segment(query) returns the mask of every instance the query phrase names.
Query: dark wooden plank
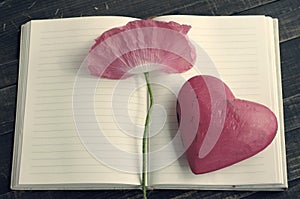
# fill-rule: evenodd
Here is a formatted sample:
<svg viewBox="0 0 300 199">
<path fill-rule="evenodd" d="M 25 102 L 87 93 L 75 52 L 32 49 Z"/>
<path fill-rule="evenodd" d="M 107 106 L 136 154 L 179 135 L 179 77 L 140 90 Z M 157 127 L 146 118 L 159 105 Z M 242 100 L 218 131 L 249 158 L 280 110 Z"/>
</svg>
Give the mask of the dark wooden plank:
<svg viewBox="0 0 300 199">
<path fill-rule="evenodd" d="M 129 3 L 121 0 L 112 0 L 104 1 L 90 0 L 86 1 L 74 0 L 57 1 L 45 0 L 41 1 L 25 0 L 20 2 L 16 1 L 10 1 L 8 0 L 3 3 L 1 7 L 3 11 L 0 15 L 1 21 L 8 22 L 13 20 L 17 26 L 18 17 L 22 16 L 27 19 L 44 18 L 67 17 L 94 15 L 108 15 L 129 16 L 141 18 L 145 18 L 149 16 L 159 15 L 171 13 L 176 11 L 182 14 L 220 15 L 229 15 L 234 13 L 264 5 L 268 3 L 276 1 L 277 0 L 261 0 L 245 1 L 243 2 L 236 0 L 227 1 L 219 0 L 210 1 L 200 0 L 195 1 L 191 0 L 180 1 L 176 0 L 164 0 L 166 1 L 154 0 L 149 1 L 145 0 L 133 0 Z M 6 25 L 14 25 L 9 23 Z"/>
<path fill-rule="evenodd" d="M 192 15 L 209 15 L 207 16 L 214 15 L 232 15 L 240 12 L 258 7 L 277 1 L 278 0 L 258 0 L 248 1 L 230 0 L 226 1 L 222 0 L 212 0 L 210 1 L 194 1 L 193 3 L 189 4 L 185 4 L 184 6 L 180 7 L 174 8 L 171 10 L 167 10 L 163 12 L 158 13 L 158 15 L 177 14 L 178 14 L 185 15 L 183 14 Z"/>
<path fill-rule="evenodd" d="M 6 126 L 10 123 L 14 123 L 16 102 L 16 85 L 11 85 L 13 86 L 5 87 L 7 88 L 0 89 L 0 130 L 0 135 L 4 133 L 9 130 L 11 130 L 4 127 Z M 6 129 L 6 131 L 2 131 L 5 129 Z"/>
<path fill-rule="evenodd" d="M 250 15 L 254 15 L 261 14 L 273 17 L 279 19 L 280 35 L 280 42 L 290 40 L 294 38 L 298 38 L 300 35 L 300 1 L 290 0 L 279 0 L 281 1 L 277 1 L 264 5 L 266 6 L 260 6 L 253 9 L 237 13 L 235 14 Z"/>
<path fill-rule="evenodd" d="M 20 25 L 31 19 L 69 17 L 76 16 L 99 15 L 119 15 L 139 17 L 144 18 L 155 15 L 172 14 L 220 15 L 245 14 L 266 14 L 280 19 L 281 41 L 288 41 L 281 44 L 283 86 L 286 130 L 287 157 L 289 176 L 289 190 L 285 192 L 261 192 L 257 193 L 253 192 L 233 192 L 211 191 L 182 191 L 158 190 L 149 192 L 149 198 L 270 198 L 294 198 L 300 195 L 299 178 L 299 159 L 300 155 L 299 150 L 300 143 L 299 136 L 299 88 L 299 53 L 299 39 L 292 38 L 299 38 L 299 1 L 293 0 L 283 0 L 279 1 L 269 0 L 239 1 L 230 1 L 216 0 L 208 1 L 204 0 L 196 1 L 188 0 L 184 1 L 172 0 L 163 1 L 153 0 L 148 1 L 144 0 L 132 0 L 129 5 L 126 1 L 118 0 L 101 1 L 93 0 L 83 1 L 77 0 L 53 1 L 49 0 L 39 1 L 26 0 L 20 1 L 7 0 L 0 2 L 0 124 L 0 198 L 102 198 L 141 198 L 141 193 L 139 190 L 129 191 L 9 191 L 12 148 L 14 116 L 15 108 L 16 83 L 17 73 Z"/>
<path fill-rule="evenodd" d="M 232 191 L 181 191 L 171 190 L 173 191 L 167 190 L 155 190 L 149 193 L 149 198 L 174 198 L 182 199 L 189 198 L 208 199 L 214 199 L 233 198 L 242 198 L 246 197 L 255 193 L 256 192 L 250 192 L 242 191 L 244 192 Z"/>
<path fill-rule="evenodd" d="M 0 89 L 16 83 L 17 79 L 18 69 L 18 60 L 17 59 L 4 63 L 0 64 Z"/>
<path fill-rule="evenodd" d="M 131 191 L 126 190 L 120 191 L 121 190 L 118 190 L 114 191 L 11 191 L 4 194 L 0 195 L 0 197 L 7 198 L 12 198 L 33 199 L 38 199 L 43 198 L 43 199 L 64 198 L 84 198 L 95 199 L 116 198 L 124 199 L 135 198 L 141 198 L 142 196 L 141 191 L 137 190 L 129 190 Z"/>
<path fill-rule="evenodd" d="M 297 129 L 286 133 L 285 137 L 286 139 L 286 153 L 287 157 L 288 175 L 288 180 L 290 181 L 298 179 L 300 179 L 300 136 L 299 138 L 300 129 Z"/>
<path fill-rule="evenodd" d="M 299 128 L 300 128 L 300 96 L 299 98 L 300 88 L 299 82 L 300 76 L 300 56 L 299 58 L 300 50 L 300 38 L 298 38 L 290 41 L 284 42 L 280 45 L 281 51 L 281 61 L 282 81 L 284 101 L 285 128 L 286 132 Z"/>
<path fill-rule="evenodd" d="M 287 98 L 300 93 L 299 78 L 300 80 L 300 55 L 299 57 L 300 51 L 300 38 L 298 38 L 291 41 L 285 42 L 280 44 L 281 61 L 282 81 L 284 98 Z"/>
<path fill-rule="evenodd" d="M 10 191 L 10 187 L 9 189 L 10 184 L 10 180 L 11 174 L 10 175 L 11 170 L 12 150 L 13 137 L 13 133 L 9 133 L 5 134 L 1 134 L 0 137 L 0 143 L 1 147 L 0 154 L 0 195 L 1 198 L 1 195 Z"/>
<path fill-rule="evenodd" d="M 15 100 L 16 88 L 13 84 L 13 86 L 7 87 L 0 90 L 0 144 L 1 148 L 0 153 L 0 194 L 5 193 L 9 191 L 10 178 L 11 174 L 11 166 L 12 150 L 13 134 L 14 130 Z"/>
<path fill-rule="evenodd" d="M 284 110 L 285 124 L 285 128 L 286 132 L 297 129 L 300 129 L 300 94 L 297 94 L 297 95 L 287 98 L 284 99 Z"/>
</svg>

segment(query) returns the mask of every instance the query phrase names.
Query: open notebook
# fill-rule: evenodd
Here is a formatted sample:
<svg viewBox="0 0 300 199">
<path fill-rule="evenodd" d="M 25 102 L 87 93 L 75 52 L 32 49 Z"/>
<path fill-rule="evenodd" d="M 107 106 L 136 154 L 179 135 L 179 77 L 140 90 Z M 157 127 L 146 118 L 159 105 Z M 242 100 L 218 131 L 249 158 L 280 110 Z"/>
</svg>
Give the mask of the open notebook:
<svg viewBox="0 0 300 199">
<path fill-rule="evenodd" d="M 263 16 L 218 17 L 186 16 L 164 16 L 155 18 L 155 20 L 170 21 L 191 25 L 192 29 L 188 34 L 201 53 L 196 64 L 199 68 L 194 68 L 183 74 L 170 75 L 155 72 L 150 74 L 150 78 L 153 83 L 153 92 L 156 104 L 164 108 L 163 114 L 154 114 L 153 122 L 166 119 L 165 125 L 158 128 L 157 133 L 148 139 L 149 152 L 161 150 L 160 156 L 171 161 L 166 165 L 161 165 L 157 159 L 149 157 L 147 166 L 151 172 L 147 173 L 147 187 L 158 189 L 168 188 L 181 189 L 222 189 L 245 190 L 278 190 L 287 188 L 287 180 L 284 135 L 278 32 L 278 20 Z M 133 171 L 141 171 L 142 163 L 141 156 L 118 157 L 106 147 L 107 141 L 117 149 L 128 154 L 141 154 L 142 140 L 133 134 L 139 132 L 144 123 L 147 109 L 147 93 L 143 77 L 139 75 L 120 81 L 101 79 L 101 83 L 96 85 L 93 106 L 91 111 L 84 100 L 75 106 L 81 110 L 80 124 L 75 124 L 73 114 L 74 103 L 73 98 L 75 80 L 94 81 L 98 78 L 87 75 L 78 76 L 77 72 L 94 41 L 102 32 L 116 26 L 121 26 L 134 19 L 127 17 L 84 17 L 80 18 L 45 20 L 34 20 L 22 26 L 17 107 L 11 189 L 135 189 L 141 187 L 141 174 L 122 171 L 99 160 L 87 150 L 86 145 L 93 146 L 93 150 L 107 154 L 106 159 L 116 166 L 124 164 Z M 190 170 L 184 155 L 176 160 L 172 159 L 177 149 L 171 146 L 164 151 L 164 147 L 169 144 L 177 132 L 176 105 L 176 95 L 184 81 L 197 74 L 206 74 L 218 76 L 231 88 L 236 97 L 261 103 L 269 107 L 276 115 L 279 121 L 278 133 L 270 146 L 255 156 L 229 167 L 210 173 L 195 176 Z M 116 120 L 114 111 L 116 106 L 128 110 L 125 115 L 119 114 Z M 117 86 L 121 90 L 132 89 L 131 95 L 127 98 L 120 92 L 115 92 Z M 85 128 L 85 140 L 81 139 L 77 131 L 79 125 Z M 88 115 L 92 110 L 96 121 L 85 119 L 84 114 Z M 103 133 L 103 141 L 95 133 L 99 127 Z M 121 130 L 120 125 L 132 132 L 131 135 Z M 78 89 L 89 90 L 83 86 Z"/>
</svg>

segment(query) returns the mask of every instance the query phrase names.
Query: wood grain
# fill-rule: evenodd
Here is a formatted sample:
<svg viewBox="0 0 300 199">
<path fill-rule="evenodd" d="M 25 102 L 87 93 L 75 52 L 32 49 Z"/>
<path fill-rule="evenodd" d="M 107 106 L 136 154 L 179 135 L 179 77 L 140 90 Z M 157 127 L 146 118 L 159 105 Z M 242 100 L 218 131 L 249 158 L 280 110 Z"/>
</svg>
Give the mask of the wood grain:
<svg viewBox="0 0 300 199">
<path fill-rule="evenodd" d="M 300 194 L 300 84 L 300 16 L 300 0 L 245 0 L 241 1 L 235 0 L 186 0 L 182 1 L 178 0 L 133 0 L 129 1 L 119 0 L 109 0 L 105 1 L 91 0 L 84 1 L 78 0 L 67 0 L 61 1 L 46 0 L 42 1 L 26 0 L 21 1 L 11 0 L 0 1 L 0 198 L 69 198 L 142 198 L 141 192 L 137 190 L 131 191 L 16 191 L 9 190 L 15 113 L 16 102 L 19 47 L 20 25 L 32 19 L 41 19 L 101 15 L 118 15 L 145 18 L 152 16 L 171 14 L 218 15 L 240 15 L 255 14 L 268 15 L 279 19 L 280 25 L 280 39 L 282 76 L 286 137 L 289 189 L 284 192 L 239 192 L 217 191 L 192 191 L 162 190 L 148 191 L 149 198 L 172 198 L 177 199 L 190 198 L 297 198 Z"/>
</svg>

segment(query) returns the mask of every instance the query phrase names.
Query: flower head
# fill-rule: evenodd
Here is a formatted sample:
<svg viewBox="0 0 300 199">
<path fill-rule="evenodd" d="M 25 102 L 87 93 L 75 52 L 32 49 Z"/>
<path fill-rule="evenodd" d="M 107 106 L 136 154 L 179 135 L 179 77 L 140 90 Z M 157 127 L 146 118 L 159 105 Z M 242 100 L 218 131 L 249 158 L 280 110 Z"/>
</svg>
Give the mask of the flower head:
<svg viewBox="0 0 300 199">
<path fill-rule="evenodd" d="M 163 22 L 151 20 L 136 20 L 128 23 L 124 26 L 108 30 L 95 40 L 97 41 L 92 47 L 88 56 L 88 68 L 91 74 L 102 78 L 117 79 L 123 79 L 138 73 L 148 72 L 154 70 L 159 70 L 168 73 L 179 73 L 187 71 L 194 65 L 196 57 L 195 49 L 186 35 L 191 27 L 187 25 L 181 25 L 175 22 Z"/>
</svg>

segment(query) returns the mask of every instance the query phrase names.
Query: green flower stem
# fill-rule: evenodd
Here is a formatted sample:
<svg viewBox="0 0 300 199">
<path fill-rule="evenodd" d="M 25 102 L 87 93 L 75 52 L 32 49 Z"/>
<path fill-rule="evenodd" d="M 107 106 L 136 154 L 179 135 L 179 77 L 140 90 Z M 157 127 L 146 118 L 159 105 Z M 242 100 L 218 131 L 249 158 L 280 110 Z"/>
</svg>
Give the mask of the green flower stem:
<svg viewBox="0 0 300 199">
<path fill-rule="evenodd" d="M 149 122 L 150 118 L 151 110 L 153 103 L 153 96 L 151 86 L 149 80 L 149 73 L 147 72 L 145 73 L 144 74 L 147 85 L 147 88 L 149 95 L 150 100 L 147 112 L 147 115 L 145 120 L 145 124 L 143 136 L 142 153 L 143 151 L 143 164 L 142 181 L 142 185 L 143 195 L 144 199 L 148 198 L 147 197 L 146 192 L 146 178 L 147 168 L 146 164 L 147 154 L 147 134 L 149 127 Z"/>
</svg>

